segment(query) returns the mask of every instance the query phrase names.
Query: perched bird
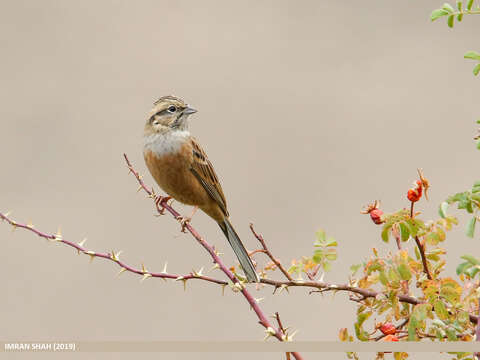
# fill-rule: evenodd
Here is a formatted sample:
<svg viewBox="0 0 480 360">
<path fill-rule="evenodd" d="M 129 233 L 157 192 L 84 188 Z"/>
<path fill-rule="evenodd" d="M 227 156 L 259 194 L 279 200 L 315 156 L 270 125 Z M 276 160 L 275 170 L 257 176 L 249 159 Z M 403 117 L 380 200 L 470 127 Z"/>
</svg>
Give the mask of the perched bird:
<svg viewBox="0 0 480 360">
<path fill-rule="evenodd" d="M 173 96 L 164 96 L 155 102 L 145 125 L 144 136 L 144 159 L 151 174 L 160 187 L 170 196 L 182 203 L 195 206 L 194 213 L 198 207 L 216 221 L 225 235 L 238 259 L 249 282 L 259 282 L 259 277 L 249 256 L 239 237 L 230 222 L 225 197 L 217 176 L 205 152 L 194 137 L 192 137 L 188 129 L 188 117 L 198 111 L 188 106 L 183 100 Z M 190 217 L 184 220 L 189 221 Z"/>
</svg>

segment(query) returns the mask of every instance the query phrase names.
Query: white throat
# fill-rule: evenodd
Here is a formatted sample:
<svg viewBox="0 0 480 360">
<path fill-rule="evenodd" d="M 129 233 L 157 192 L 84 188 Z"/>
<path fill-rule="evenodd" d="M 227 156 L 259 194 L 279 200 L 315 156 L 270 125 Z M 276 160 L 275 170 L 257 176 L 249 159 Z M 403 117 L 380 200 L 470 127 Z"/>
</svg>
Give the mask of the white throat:
<svg viewBox="0 0 480 360">
<path fill-rule="evenodd" d="M 159 156 L 167 154 L 178 151 L 181 147 L 185 140 L 190 137 L 190 132 L 186 130 L 177 130 L 175 131 L 170 131 L 164 134 L 157 133 L 149 135 L 144 137 L 144 151 L 148 150 L 154 153 Z"/>
</svg>

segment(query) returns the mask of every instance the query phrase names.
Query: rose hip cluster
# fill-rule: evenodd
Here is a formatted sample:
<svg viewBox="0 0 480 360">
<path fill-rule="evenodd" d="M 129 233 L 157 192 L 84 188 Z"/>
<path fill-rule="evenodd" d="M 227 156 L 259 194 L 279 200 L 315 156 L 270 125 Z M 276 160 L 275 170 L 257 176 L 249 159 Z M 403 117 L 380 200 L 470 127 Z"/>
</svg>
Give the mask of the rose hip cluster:
<svg viewBox="0 0 480 360">
<path fill-rule="evenodd" d="M 407 197 L 410 202 L 414 203 L 420 200 L 423 194 L 425 194 L 425 197 L 428 201 L 428 196 L 427 191 L 430 186 L 429 181 L 425 178 L 421 169 L 417 169 L 420 179 L 414 182 L 414 187 L 410 188 L 407 193 Z M 367 205 L 365 209 L 361 213 L 370 215 L 371 219 L 375 224 L 379 225 L 385 222 L 383 215 L 383 211 L 379 209 L 380 202 L 375 199 L 374 203 Z"/>
</svg>

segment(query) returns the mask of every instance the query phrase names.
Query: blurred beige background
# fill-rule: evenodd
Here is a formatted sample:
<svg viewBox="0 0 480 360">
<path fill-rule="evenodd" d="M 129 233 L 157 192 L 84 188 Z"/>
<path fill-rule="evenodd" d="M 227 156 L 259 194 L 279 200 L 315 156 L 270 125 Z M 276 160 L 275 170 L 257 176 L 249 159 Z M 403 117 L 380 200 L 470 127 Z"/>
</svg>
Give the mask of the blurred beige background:
<svg viewBox="0 0 480 360">
<path fill-rule="evenodd" d="M 1 1 L 0 8 L 1 67 L 0 150 L 2 162 L 0 182 L 0 211 L 12 210 L 16 221 L 32 220 L 37 228 L 54 233 L 60 224 L 65 238 L 78 241 L 87 236 L 87 247 L 99 251 L 123 250 L 122 259 L 138 267 L 143 262 L 151 271 L 160 271 L 167 260 L 171 272 L 183 273 L 212 265 L 208 256 L 189 235 L 179 234 L 179 225 L 169 217 L 154 218 L 152 203 L 136 191 L 137 185 L 126 169 L 121 155 L 125 151 L 149 184 L 154 184 L 141 158 L 142 134 L 146 114 L 157 97 L 167 94 L 179 95 L 200 111 L 192 117 L 191 130 L 204 146 L 222 181 L 234 223 L 246 246 L 252 249 L 258 245 L 247 228 L 250 221 L 264 235 L 275 254 L 287 264 L 291 258 L 312 253 L 315 230 L 322 228 L 339 240 L 339 259 L 325 279 L 345 282 L 350 265 L 370 256 L 373 245 L 386 251 L 394 245 L 382 246 L 379 229 L 358 212 L 364 204 L 380 198 L 387 213 L 408 205 L 404 195 L 416 176 L 416 168 L 421 166 L 432 183 L 431 202 L 418 205 L 426 218 L 437 217 L 437 205 L 451 193 L 469 188 L 478 177 L 478 152 L 474 148 L 475 120 L 479 117 L 478 82 L 471 73 L 472 63 L 463 59 L 464 51 L 478 49 L 479 22 L 468 17 L 452 31 L 442 22 L 431 24 L 428 16 L 442 1 L 371 1 L 367 2 L 287 1 Z M 191 281 L 185 293 L 182 284 L 151 279 L 142 283 L 132 273 L 116 277 L 118 268 L 98 259 L 92 263 L 67 247 L 49 243 L 21 230 L 12 235 L 10 227 L 0 223 L 0 264 L 2 324 L 0 338 L 10 340 L 262 340 L 263 331 L 242 297 L 209 284 Z M 273 296 L 270 287 L 256 294 L 268 315 L 278 310 L 287 325 L 299 330 L 297 340 L 336 340 L 339 327 L 352 326 L 356 306 L 343 294 L 320 297 L 299 289 Z M 463 225 L 448 238 L 448 271 L 452 275 L 462 253 L 478 251 L 478 240 L 464 237 Z M 217 225 L 198 212 L 192 223 L 208 240 L 225 252 L 224 260 L 232 265 L 234 257 Z M 221 359 L 225 354 L 197 354 L 192 358 Z M 258 354 L 258 358 L 282 359 L 280 354 Z M 192 354 L 176 354 L 173 358 L 190 359 Z M 29 354 L 8 354 L 13 358 L 27 358 Z M 329 354 L 329 358 L 345 358 L 343 354 Z M 243 359 L 246 354 L 236 354 L 231 359 Z M 307 359 L 323 356 L 306 353 Z M 184 213 L 192 211 L 176 204 Z M 70 354 L 73 359 L 87 355 Z"/>
</svg>

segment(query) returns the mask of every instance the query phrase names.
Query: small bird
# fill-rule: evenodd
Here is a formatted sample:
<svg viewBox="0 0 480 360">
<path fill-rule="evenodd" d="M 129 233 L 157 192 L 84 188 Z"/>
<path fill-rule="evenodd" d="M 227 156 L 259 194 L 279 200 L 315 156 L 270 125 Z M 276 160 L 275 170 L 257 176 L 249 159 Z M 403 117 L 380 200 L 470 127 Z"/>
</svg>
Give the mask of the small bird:
<svg viewBox="0 0 480 360">
<path fill-rule="evenodd" d="M 188 122 L 189 116 L 197 112 L 182 100 L 173 96 L 163 96 L 154 103 L 154 107 L 149 113 L 144 132 L 144 159 L 151 174 L 160 187 L 170 196 L 181 203 L 194 206 L 192 217 L 198 207 L 216 221 L 226 237 L 238 259 L 249 282 L 260 282 L 259 277 L 251 260 L 239 237 L 230 222 L 225 196 L 214 169 L 205 152 L 194 137 L 192 137 L 188 129 Z M 191 218 L 183 218 L 183 222 L 188 222 Z"/>
</svg>

